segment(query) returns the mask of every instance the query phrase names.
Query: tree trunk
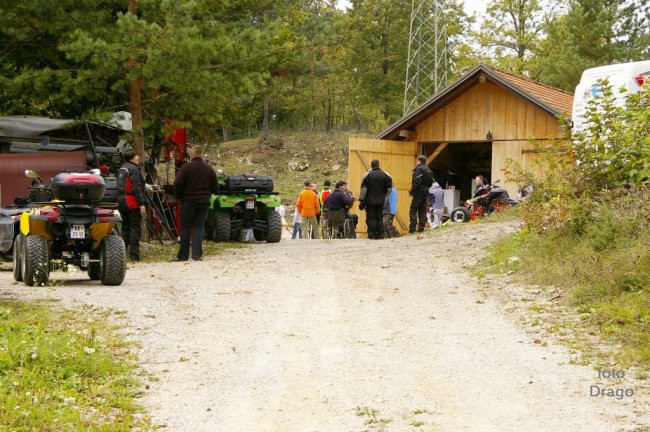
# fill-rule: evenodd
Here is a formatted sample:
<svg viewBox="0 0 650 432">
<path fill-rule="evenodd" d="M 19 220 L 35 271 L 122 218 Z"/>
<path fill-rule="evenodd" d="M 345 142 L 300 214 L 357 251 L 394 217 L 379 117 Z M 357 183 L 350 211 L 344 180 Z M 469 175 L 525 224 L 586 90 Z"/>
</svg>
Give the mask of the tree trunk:
<svg viewBox="0 0 650 432">
<path fill-rule="evenodd" d="M 332 101 L 331 92 L 328 92 L 327 107 L 326 131 L 329 133 L 332 131 Z"/>
<path fill-rule="evenodd" d="M 260 140 L 266 140 L 269 136 L 269 107 L 270 103 L 271 83 L 271 79 L 269 79 L 266 84 L 266 91 L 264 99 L 264 107 L 262 129 Z"/>
<path fill-rule="evenodd" d="M 130 111 L 132 118 L 132 130 L 134 134 L 134 148 L 142 158 L 144 155 L 144 133 L 142 123 L 141 95 L 140 91 L 143 85 L 143 81 L 139 76 L 135 80 L 131 81 L 130 86 L 129 113 Z M 129 0 L 128 7 L 128 12 L 137 17 L 137 0 Z M 131 69 L 135 68 L 137 61 L 136 59 L 129 59 L 127 62 L 127 67 Z"/>
<path fill-rule="evenodd" d="M 230 132 L 228 128 L 223 128 L 222 130 L 223 142 L 228 142 L 230 139 Z"/>
</svg>

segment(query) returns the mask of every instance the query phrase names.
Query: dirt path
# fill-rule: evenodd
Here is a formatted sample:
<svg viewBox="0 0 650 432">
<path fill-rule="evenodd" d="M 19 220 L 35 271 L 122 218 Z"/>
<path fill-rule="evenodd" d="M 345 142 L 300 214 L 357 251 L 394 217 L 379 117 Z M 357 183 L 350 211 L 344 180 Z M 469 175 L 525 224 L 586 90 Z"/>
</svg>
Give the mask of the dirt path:
<svg viewBox="0 0 650 432">
<path fill-rule="evenodd" d="M 200 262 L 133 265 L 122 287 L 104 287 L 75 275 L 61 275 L 71 280 L 54 289 L 31 289 L 11 283 L 11 272 L 0 273 L 3 294 L 28 299 L 51 296 L 70 306 L 77 302 L 126 311 L 134 336 L 142 342 L 140 357 L 145 368 L 155 376 L 143 400 L 156 422 L 171 431 L 522 431 L 596 431 L 641 430 L 648 424 L 645 395 L 619 401 L 610 397 L 589 397 L 590 385 L 600 383 L 593 368 L 568 364 L 571 356 L 563 346 L 540 346 L 506 314 L 495 299 L 483 296 L 464 268 L 479 259 L 480 247 L 517 228 L 511 223 L 494 223 L 452 228 L 423 238 L 410 237 L 383 241 L 284 241 L 276 245 L 258 244 Z M 468 246 L 459 254 L 456 245 Z"/>
</svg>

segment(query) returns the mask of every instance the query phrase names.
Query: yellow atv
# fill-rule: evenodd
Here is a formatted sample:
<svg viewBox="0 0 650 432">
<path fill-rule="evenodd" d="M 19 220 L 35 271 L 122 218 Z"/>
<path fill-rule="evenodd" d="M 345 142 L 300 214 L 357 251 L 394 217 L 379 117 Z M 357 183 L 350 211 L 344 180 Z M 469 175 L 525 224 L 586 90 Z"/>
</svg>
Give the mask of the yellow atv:
<svg viewBox="0 0 650 432">
<path fill-rule="evenodd" d="M 45 189 L 50 190 L 54 199 L 48 202 L 35 202 L 30 210 L 22 213 L 20 219 L 20 232 L 14 240 L 13 255 L 13 273 L 16 281 L 22 281 L 29 286 L 47 284 L 50 270 L 74 265 L 87 272 L 91 280 L 99 280 L 106 285 L 120 285 L 124 280 L 126 269 L 126 254 L 124 242 L 117 233 L 116 224 L 121 221 L 121 215 L 114 205 L 100 203 L 106 188 L 103 178 L 95 173 L 66 171 L 57 175 L 49 186 L 37 185 Z M 37 174 L 27 170 L 26 175 L 34 179 L 38 178 Z"/>
</svg>

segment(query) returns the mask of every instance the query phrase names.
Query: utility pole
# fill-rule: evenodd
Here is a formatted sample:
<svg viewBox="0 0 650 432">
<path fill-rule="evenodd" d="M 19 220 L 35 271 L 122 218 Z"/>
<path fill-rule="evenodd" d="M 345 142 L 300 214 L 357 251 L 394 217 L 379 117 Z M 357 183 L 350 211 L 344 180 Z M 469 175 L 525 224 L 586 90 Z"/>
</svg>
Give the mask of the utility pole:
<svg viewBox="0 0 650 432">
<path fill-rule="evenodd" d="M 132 117 L 132 129 L 134 136 L 134 148 L 142 158 L 144 155 L 144 133 L 142 123 L 141 90 L 143 83 L 142 79 L 138 75 L 130 84 L 129 111 Z M 137 0 L 128 0 L 128 13 L 137 17 Z M 126 61 L 127 69 L 134 69 L 137 65 L 137 59 L 131 58 Z"/>
<path fill-rule="evenodd" d="M 439 91 L 447 85 L 449 67 L 448 63 L 446 29 L 446 22 L 444 12 L 444 0 L 413 0 L 410 23 L 409 44 L 404 95 L 403 115 L 408 114 L 425 100 Z"/>
</svg>

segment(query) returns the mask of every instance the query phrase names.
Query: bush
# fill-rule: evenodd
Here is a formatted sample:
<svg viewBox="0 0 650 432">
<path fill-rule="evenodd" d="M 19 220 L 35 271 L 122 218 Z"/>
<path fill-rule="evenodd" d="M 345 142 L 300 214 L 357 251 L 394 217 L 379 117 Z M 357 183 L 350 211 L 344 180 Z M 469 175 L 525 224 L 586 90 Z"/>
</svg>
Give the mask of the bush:
<svg viewBox="0 0 650 432">
<path fill-rule="evenodd" d="M 521 207 L 521 213 L 527 225 L 525 230 L 496 246 L 491 257 L 493 268 L 511 268 L 534 282 L 564 287 L 569 291 L 567 297 L 576 305 L 576 312 L 587 313 L 603 335 L 622 347 L 618 357 L 620 361 L 638 363 L 650 368 L 650 90 L 629 97 L 625 107 L 617 107 L 608 84 L 603 82 L 604 96 L 588 108 L 588 128 L 565 143 L 555 142 L 540 148 L 544 175 L 541 179 L 511 161 L 507 175 L 508 181 L 516 181 L 520 186 L 533 185 L 534 192 Z M 521 257 L 516 263 L 508 263 L 507 257 L 514 255 Z"/>
</svg>

